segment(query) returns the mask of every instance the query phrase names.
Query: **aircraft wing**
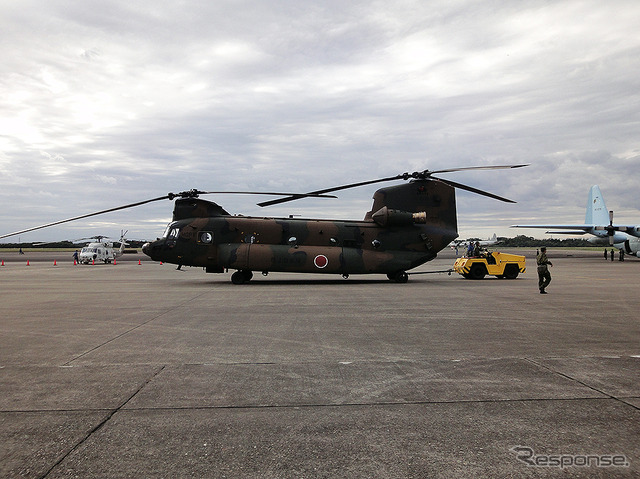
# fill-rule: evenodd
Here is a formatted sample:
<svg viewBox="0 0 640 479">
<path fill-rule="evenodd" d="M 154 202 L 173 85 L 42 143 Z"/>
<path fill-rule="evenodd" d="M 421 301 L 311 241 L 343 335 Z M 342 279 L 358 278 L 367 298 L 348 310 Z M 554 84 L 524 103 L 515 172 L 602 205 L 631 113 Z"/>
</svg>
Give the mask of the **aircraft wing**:
<svg viewBox="0 0 640 479">
<path fill-rule="evenodd" d="M 596 227 L 594 225 L 578 224 L 580 225 L 575 224 L 573 225 L 511 225 L 511 227 L 516 228 L 538 228 L 545 229 L 564 230 L 562 234 L 581 234 L 588 233 Z M 567 231 L 573 231 L 570 233 Z"/>
<path fill-rule="evenodd" d="M 544 232 L 546 233 L 544 234 L 559 234 L 576 235 L 580 235 L 587 234 L 587 231 L 581 230 L 561 230 L 557 231 L 549 230 Z"/>
</svg>

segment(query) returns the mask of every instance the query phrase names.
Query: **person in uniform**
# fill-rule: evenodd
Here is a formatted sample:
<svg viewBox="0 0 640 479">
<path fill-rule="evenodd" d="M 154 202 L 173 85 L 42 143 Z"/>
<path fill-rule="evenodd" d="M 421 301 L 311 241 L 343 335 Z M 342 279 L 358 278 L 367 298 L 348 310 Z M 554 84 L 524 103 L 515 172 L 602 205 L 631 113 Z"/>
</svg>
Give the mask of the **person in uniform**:
<svg viewBox="0 0 640 479">
<path fill-rule="evenodd" d="M 538 285 L 539 287 L 540 294 L 547 294 L 545 290 L 549 284 L 551 280 L 551 275 L 548 268 L 553 266 L 547 257 L 546 252 L 546 247 L 541 247 L 536 259 L 537 263 L 537 269 L 539 281 Z"/>
<path fill-rule="evenodd" d="M 473 256 L 474 244 L 470 240 L 467 249 L 467 257 L 470 258 Z"/>
</svg>

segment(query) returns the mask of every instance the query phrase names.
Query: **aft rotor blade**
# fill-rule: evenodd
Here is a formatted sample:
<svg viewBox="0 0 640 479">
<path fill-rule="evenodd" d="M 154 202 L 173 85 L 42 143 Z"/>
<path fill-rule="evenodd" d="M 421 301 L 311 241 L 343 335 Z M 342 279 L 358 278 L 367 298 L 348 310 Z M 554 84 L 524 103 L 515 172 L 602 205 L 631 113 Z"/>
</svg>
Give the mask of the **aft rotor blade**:
<svg viewBox="0 0 640 479">
<path fill-rule="evenodd" d="M 525 167 L 530 165 L 528 164 L 521 164 L 517 165 L 498 165 L 486 166 L 466 167 L 447 169 L 437 170 L 433 171 L 425 170 L 426 176 L 431 176 L 432 174 L 436 174 L 454 172 L 472 170 L 484 170 L 507 169 L 511 169 Z"/>
<path fill-rule="evenodd" d="M 198 192 L 201 194 L 228 194 L 251 195 L 259 195 L 280 196 L 284 196 L 288 197 L 293 196 L 302 198 L 305 197 L 332 198 L 338 198 L 334 195 L 329 195 L 317 193 L 297 193 L 275 192 L 267 192 L 245 191 L 206 191 L 204 192 Z"/>
<path fill-rule="evenodd" d="M 437 173 L 444 173 L 468 170 L 510 169 L 530 166 L 527 164 L 521 164 L 517 165 L 500 165 L 456 168 L 432 171 L 426 170 L 420 172 L 406 173 L 394 176 L 367 181 L 349 184 L 315 191 L 308 193 L 309 195 L 316 194 L 323 194 L 351 188 L 394 180 L 423 179 L 431 178 L 431 175 Z M 304 197 L 299 195 L 292 195 L 282 198 L 258 203 L 258 206 L 265 207 L 292 201 Z M 463 185 L 459 185 L 460 188 L 507 202 L 512 202 L 514 201 Z M 449 183 L 454 187 L 454 182 Z"/>
<path fill-rule="evenodd" d="M 346 189 L 393 180 L 404 179 L 410 177 L 406 174 L 389 177 L 344 185 L 343 185 L 320 190 L 315 191 L 305 194 L 291 194 L 286 197 L 259 203 L 258 206 L 264 207 L 291 201 L 308 196 L 315 196 Z"/>
<path fill-rule="evenodd" d="M 111 212 L 121 210 L 138 206 L 156 201 L 167 199 L 170 197 L 166 195 L 164 196 L 155 198 L 138 202 L 116 207 L 66 219 L 42 225 L 7 234 L 0 236 L 0 239 L 10 237 L 44 228 L 78 220 Z"/>
<path fill-rule="evenodd" d="M 449 180 L 438 178 L 432 178 L 456 188 L 468 191 L 474 193 L 492 198 L 501 201 L 511 203 L 517 203 L 514 201 L 506 198 L 472 187 Z"/>
</svg>

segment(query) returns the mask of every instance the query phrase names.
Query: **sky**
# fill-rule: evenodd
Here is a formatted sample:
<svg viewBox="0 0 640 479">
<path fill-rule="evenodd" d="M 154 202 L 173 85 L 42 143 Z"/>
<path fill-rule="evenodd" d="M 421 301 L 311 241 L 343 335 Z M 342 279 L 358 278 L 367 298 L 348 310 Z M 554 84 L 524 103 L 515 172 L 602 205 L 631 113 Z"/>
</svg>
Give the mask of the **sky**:
<svg viewBox="0 0 640 479">
<path fill-rule="evenodd" d="M 462 191 L 457 192 L 459 237 L 517 236 L 545 237 L 544 231 L 509 229 L 510 224 L 583 223 L 589 186 L 599 183 L 608 208 L 615 211 L 615 223 L 640 224 L 639 180 L 640 154 L 640 3 L 634 0 L 497 1 L 486 0 L 324 1 L 187 0 L 170 2 L 24 0 L 0 4 L 0 234 L 189 189 L 303 192 L 419 170 L 509 164 L 531 164 L 522 169 L 449 173 L 440 176 L 513 199 L 512 205 Z M 156 239 L 170 221 L 173 205 L 167 200 L 0 240 L 4 242 L 72 240 L 97 234 L 115 236 L 124 228 L 131 239 Z M 255 205 L 265 197 L 220 195 L 211 198 L 233 214 L 350 219 L 362 219 L 379 184 L 341 192 L 338 199 L 308 199 L 264 209 Z"/>
</svg>

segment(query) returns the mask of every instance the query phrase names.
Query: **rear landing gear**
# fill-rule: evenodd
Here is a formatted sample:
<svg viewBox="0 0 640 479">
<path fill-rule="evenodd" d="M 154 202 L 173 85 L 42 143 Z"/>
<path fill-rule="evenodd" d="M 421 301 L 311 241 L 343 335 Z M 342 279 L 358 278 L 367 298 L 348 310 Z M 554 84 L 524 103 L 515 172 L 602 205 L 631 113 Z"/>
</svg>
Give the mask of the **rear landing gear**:
<svg viewBox="0 0 640 479">
<path fill-rule="evenodd" d="M 400 272 L 386 274 L 388 275 L 387 276 L 390 280 L 395 282 L 398 283 L 407 283 L 408 281 L 408 275 L 409 274 L 404 271 L 398 271 Z"/>
<path fill-rule="evenodd" d="M 239 270 L 241 271 L 237 271 L 232 274 L 231 279 L 232 283 L 237 285 L 242 284 L 244 284 L 248 282 L 252 279 L 253 275 L 252 271 L 248 270 Z"/>
</svg>

